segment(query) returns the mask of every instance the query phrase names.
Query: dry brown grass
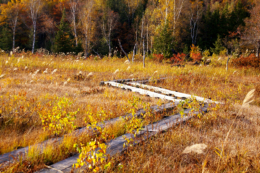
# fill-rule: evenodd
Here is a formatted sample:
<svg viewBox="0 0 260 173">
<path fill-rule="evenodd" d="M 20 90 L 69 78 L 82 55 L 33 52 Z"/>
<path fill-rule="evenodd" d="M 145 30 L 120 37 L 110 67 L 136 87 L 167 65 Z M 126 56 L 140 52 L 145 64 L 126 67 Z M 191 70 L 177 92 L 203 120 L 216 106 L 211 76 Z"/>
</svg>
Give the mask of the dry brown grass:
<svg viewBox="0 0 260 173">
<path fill-rule="evenodd" d="M 130 149 L 121 156 L 109 159 L 112 165 L 108 172 L 243 172 L 259 172 L 260 168 L 259 159 L 259 111 L 259 71 L 255 69 L 236 69 L 231 67 L 227 73 L 224 66 L 217 67 L 205 66 L 200 67 L 188 65 L 184 68 L 171 67 L 166 64 L 155 63 L 151 60 L 146 63 L 147 68 L 143 69 L 141 62 L 135 62 L 135 64 L 125 64 L 123 59 L 112 59 L 106 58 L 102 60 L 76 60 L 69 56 L 64 58 L 48 56 L 43 58 L 31 57 L 25 57 L 18 62 L 19 54 L 12 57 L 3 55 L 0 64 L 0 88 L 0 109 L 2 109 L 0 113 L 0 153 L 5 153 L 17 148 L 40 142 L 53 136 L 43 130 L 39 116 L 37 104 L 45 105 L 57 97 L 66 97 L 73 101 L 71 111 L 79 109 L 75 123 L 77 127 L 85 127 L 90 120 L 87 115 L 90 110 L 95 116 L 101 109 L 108 113 L 105 119 L 120 117 L 128 112 L 125 108 L 129 106 L 129 101 L 135 97 L 140 98 L 140 102 L 152 105 L 161 104 L 158 100 L 133 93 L 113 88 L 99 86 L 99 81 L 137 77 L 142 79 L 149 77 L 158 78 L 166 75 L 168 79 L 161 83 L 150 84 L 172 90 L 204 97 L 224 102 L 226 103 L 218 108 L 213 108 L 201 118 L 195 118 L 186 123 L 173 128 L 169 131 L 158 135 L 139 145 Z M 65 154 L 68 158 L 74 151 L 73 144 L 82 141 L 88 142 L 88 137 L 84 139 L 67 143 L 69 150 L 63 147 L 49 151 L 48 160 L 44 157 L 39 157 L 34 160 L 28 160 L 28 165 L 34 165 L 28 168 L 25 162 L 19 166 L 14 165 L 6 170 L 7 172 L 18 171 L 28 172 L 37 170 L 54 161 L 65 158 L 61 156 L 62 151 L 70 151 Z M 202 154 L 191 153 L 183 154 L 183 150 L 187 147 L 202 143 L 208 146 Z M 255 89 L 253 106 L 241 106 L 246 95 L 251 89 Z M 22 102 L 11 102 L 11 96 L 19 95 L 19 93 L 26 93 L 25 102 L 29 104 L 27 108 Z M 118 126 L 107 130 L 111 133 L 122 133 Z M 12 103 L 14 106 L 3 112 L 3 103 L 7 105 Z M 20 106 L 26 107 L 25 111 L 20 111 Z M 164 116 L 159 115 L 154 119 L 158 120 Z M 96 117 L 96 121 L 103 121 L 104 119 Z M 53 152 L 53 161 L 49 156 Z M 230 125 L 234 122 L 231 132 Z M 16 117 L 10 121 L 11 116 Z M 138 108 L 143 107 L 139 103 Z M 113 128 L 118 129 L 113 132 Z"/>
<path fill-rule="evenodd" d="M 219 148 L 220 150 L 229 130 L 231 124 L 235 117 L 231 112 L 224 111 L 225 106 L 215 112 L 206 113 L 200 120 L 199 118 L 193 119 L 187 123 L 173 128 L 169 131 L 161 134 L 125 152 L 123 157 L 118 157 L 114 160 L 111 172 L 204 172 L 259 172 L 260 168 L 259 160 L 260 154 L 259 141 L 260 143 L 259 132 L 260 128 L 259 125 L 260 121 L 259 116 L 259 108 L 252 108 L 257 111 L 253 111 L 249 114 L 244 114 L 235 119 L 234 128 L 226 142 L 224 151 L 221 157 L 215 152 L 220 153 Z M 203 153 L 199 154 L 192 152 L 186 154 L 182 152 L 185 148 L 198 143 L 202 143 L 208 146 Z M 230 107 L 233 111 L 238 112 L 240 108 L 234 108 Z M 119 171 L 119 167 L 123 168 Z"/>
</svg>

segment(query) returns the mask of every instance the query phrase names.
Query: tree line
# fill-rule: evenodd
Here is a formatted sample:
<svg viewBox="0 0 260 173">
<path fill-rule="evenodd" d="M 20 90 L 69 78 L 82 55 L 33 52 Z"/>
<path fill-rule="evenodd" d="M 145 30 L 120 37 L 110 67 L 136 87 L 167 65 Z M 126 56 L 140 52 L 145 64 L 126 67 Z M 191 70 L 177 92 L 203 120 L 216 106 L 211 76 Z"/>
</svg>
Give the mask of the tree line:
<svg viewBox="0 0 260 173">
<path fill-rule="evenodd" d="M 170 57 L 173 52 L 188 52 L 192 44 L 205 50 L 213 48 L 216 50 L 216 45 L 220 44 L 230 52 L 235 52 L 239 46 L 249 44 L 253 45 L 257 52 L 260 46 L 260 39 L 258 35 L 259 29 L 259 11 L 260 6 L 258 0 L 253 1 L 247 0 L 22 0 L 1 0 L 0 13 L 0 48 L 4 50 L 12 50 L 17 47 L 34 52 L 39 48 L 44 48 L 54 53 L 63 52 L 83 52 L 86 57 L 93 54 L 113 56 L 114 55 L 119 56 L 129 52 L 149 54 L 155 53 L 162 54 L 166 57 Z"/>
</svg>

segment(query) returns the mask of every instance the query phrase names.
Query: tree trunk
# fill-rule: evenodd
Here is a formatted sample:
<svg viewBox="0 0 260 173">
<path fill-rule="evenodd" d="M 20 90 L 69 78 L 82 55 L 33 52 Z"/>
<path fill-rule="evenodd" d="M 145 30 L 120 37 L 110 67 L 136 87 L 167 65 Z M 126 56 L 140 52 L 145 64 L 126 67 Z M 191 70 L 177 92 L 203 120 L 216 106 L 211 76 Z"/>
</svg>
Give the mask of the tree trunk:
<svg viewBox="0 0 260 173">
<path fill-rule="evenodd" d="M 76 26 L 76 16 L 77 15 L 73 14 L 73 20 L 74 32 L 75 38 L 76 46 L 78 46 L 77 31 Z"/>
<path fill-rule="evenodd" d="M 136 49 L 137 43 L 136 43 L 133 50 L 132 62 L 134 62 L 135 53 Z"/>
<path fill-rule="evenodd" d="M 85 58 L 89 57 L 88 56 L 88 40 L 87 33 L 85 39 L 86 39 L 85 44 Z"/>
<path fill-rule="evenodd" d="M 12 48 L 14 52 L 15 46 L 15 37 L 16 25 L 13 29 L 13 43 Z"/>
<path fill-rule="evenodd" d="M 130 63 L 130 60 L 127 53 L 125 52 L 121 44 L 120 39 L 118 39 L 119 45 L 121 49 L 127 58 Z"/>
<path fill-rule="evenodd" d="M 145 69 L 145 40 L 143 36 L 143 66 Z"/>
<path fill-rule="evenodd" d="M 36 30 L 36 21 L 33 21 L 33 38 L 32 49 L 32 53 L 34 53 L 35 49 L 35 44 Z"/>
<path fill-rule="evenodd" d="M 259 50 L 260 46 L 258 45 L 257 44 L 256 53 L 256 57 L 260 58 L 259 57 Z"/>
<path fill-rule="evenodd" d="M 111 39 L 109 35 L 108 47 L 109 45 L 109 57 L 111 57 Z"/>
<path fill-rule="evenodd" d="M 142 42 L 143 46 L 143 66 L 145 69 L 145 45 L 144 32 L 144 19 L 142 19 L 142 26 L 141 39 L 143 40 L 141 40 L 143 43 Z"/>
<path fill-rule="evenodd" d="M 165 26 L 167 21 L 168 15 L 168 8 L 169 2 L 170 1 L 166 0 L 166 8 L 165 21 Z"/>
<path fill-rule="evenodd" d="M 149 25 L 147 21 L 147 49 L 146 49 L 148 53 L 149 49 L 149 35 L 148 31 Z"/>
<path fill-rule="evenodd" d="M 228 71 L 228 62 L 229 64 L 230 57 L 228 57 L 226 65 L 226 71 Z"/>
<path fill-rule="evenodd" d="M 174 0 L 174 23 L 173 36 L 175 34 L 176 22 L 176 0 Z"/>
</svg>

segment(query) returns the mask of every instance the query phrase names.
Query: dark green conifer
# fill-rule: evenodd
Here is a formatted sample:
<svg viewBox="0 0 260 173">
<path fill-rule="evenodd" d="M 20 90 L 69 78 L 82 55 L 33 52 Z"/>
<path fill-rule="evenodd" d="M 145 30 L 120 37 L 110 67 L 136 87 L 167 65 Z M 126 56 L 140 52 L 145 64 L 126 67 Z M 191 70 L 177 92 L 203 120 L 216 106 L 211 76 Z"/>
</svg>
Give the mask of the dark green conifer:
<svg viewBox="0 0 260 173">
<path fill-rule="evenodd" d="M 156 37 L 155 36 L 154 45 L 154 53 L 159 54 L 163 54 L 165 58 L 170 58 L 172 55 L 172 50 L 174 49 L 174 45 L 173 40 L 172 31 L 169 27 L 169 25 L 167 21 L 166 24 L 163 28 L 160 34 Z"/>
<path fill-rule="evenodd" d="M 11 50 L 12 48 L 12 36 L 11 32 L 7 26 L 3 26 L 1 29 L 0 34 L 0 49 L 7 51 L 7 50 Z"/>
<path fill-rule="evenodd" d="M 225 48 L 222 43 L 222 41 L 220 37 L 220 35 L 218 35 L 218 37 L 214 44 L 215 48 L 210 48 L 212 53 L 219 55 L 219 53 L 225 49 Z"/>
<path fill-rule="evenodd" d="M 65 8 L 63 11 L 62 17 L 60 23 L 59 27 L 58 25 L 58 30 L 55 37 L 54 41 L 53 52 L 57 52 L 55 53 L 62 52 L 66 53 L 68 52 L 72 52 L 73 50 L 73 41 L 72 36 L 69 25 L 68 24 L 65 20 L 66 15 L 65 12 Z"/>
</svg>

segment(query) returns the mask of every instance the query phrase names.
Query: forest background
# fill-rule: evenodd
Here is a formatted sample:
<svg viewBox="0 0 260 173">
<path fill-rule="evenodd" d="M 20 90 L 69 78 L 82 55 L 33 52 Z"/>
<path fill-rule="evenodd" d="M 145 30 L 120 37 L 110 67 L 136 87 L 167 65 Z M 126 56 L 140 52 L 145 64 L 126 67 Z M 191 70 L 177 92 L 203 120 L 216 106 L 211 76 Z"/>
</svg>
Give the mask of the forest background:
<svg viewBox="0 0 260 173">
<path fill-rule="evenodd" d="M 224 50 L 227 53 L 239 53 L 243 47 L 247 46 L 258 54 L 260 45 L 259 33 L 260 25 L 258 21 L 260 16 L 260 3 L 256 0 L 144 0 L 1 0 L 0 13 L 0 49 L 7 51 L 15 51 L 17 47 L 21 50 L 36 52 L 37 49 L 42 48 L 52 53 L 84 52 L 84 56 L 87 57 L 92 54 L 97 55 L 120 56 L 124 56 L 121 46 L 126 53 L 134 52 L 141 55 L 144 51 L 147 56 L 155 54 L 162 54 L 166 58 L 170 57 L 176 52 L 188 54 L 193 45 L 199 46 L 200 48 L 209 52 L 217 54 Z"/>
</svg>

